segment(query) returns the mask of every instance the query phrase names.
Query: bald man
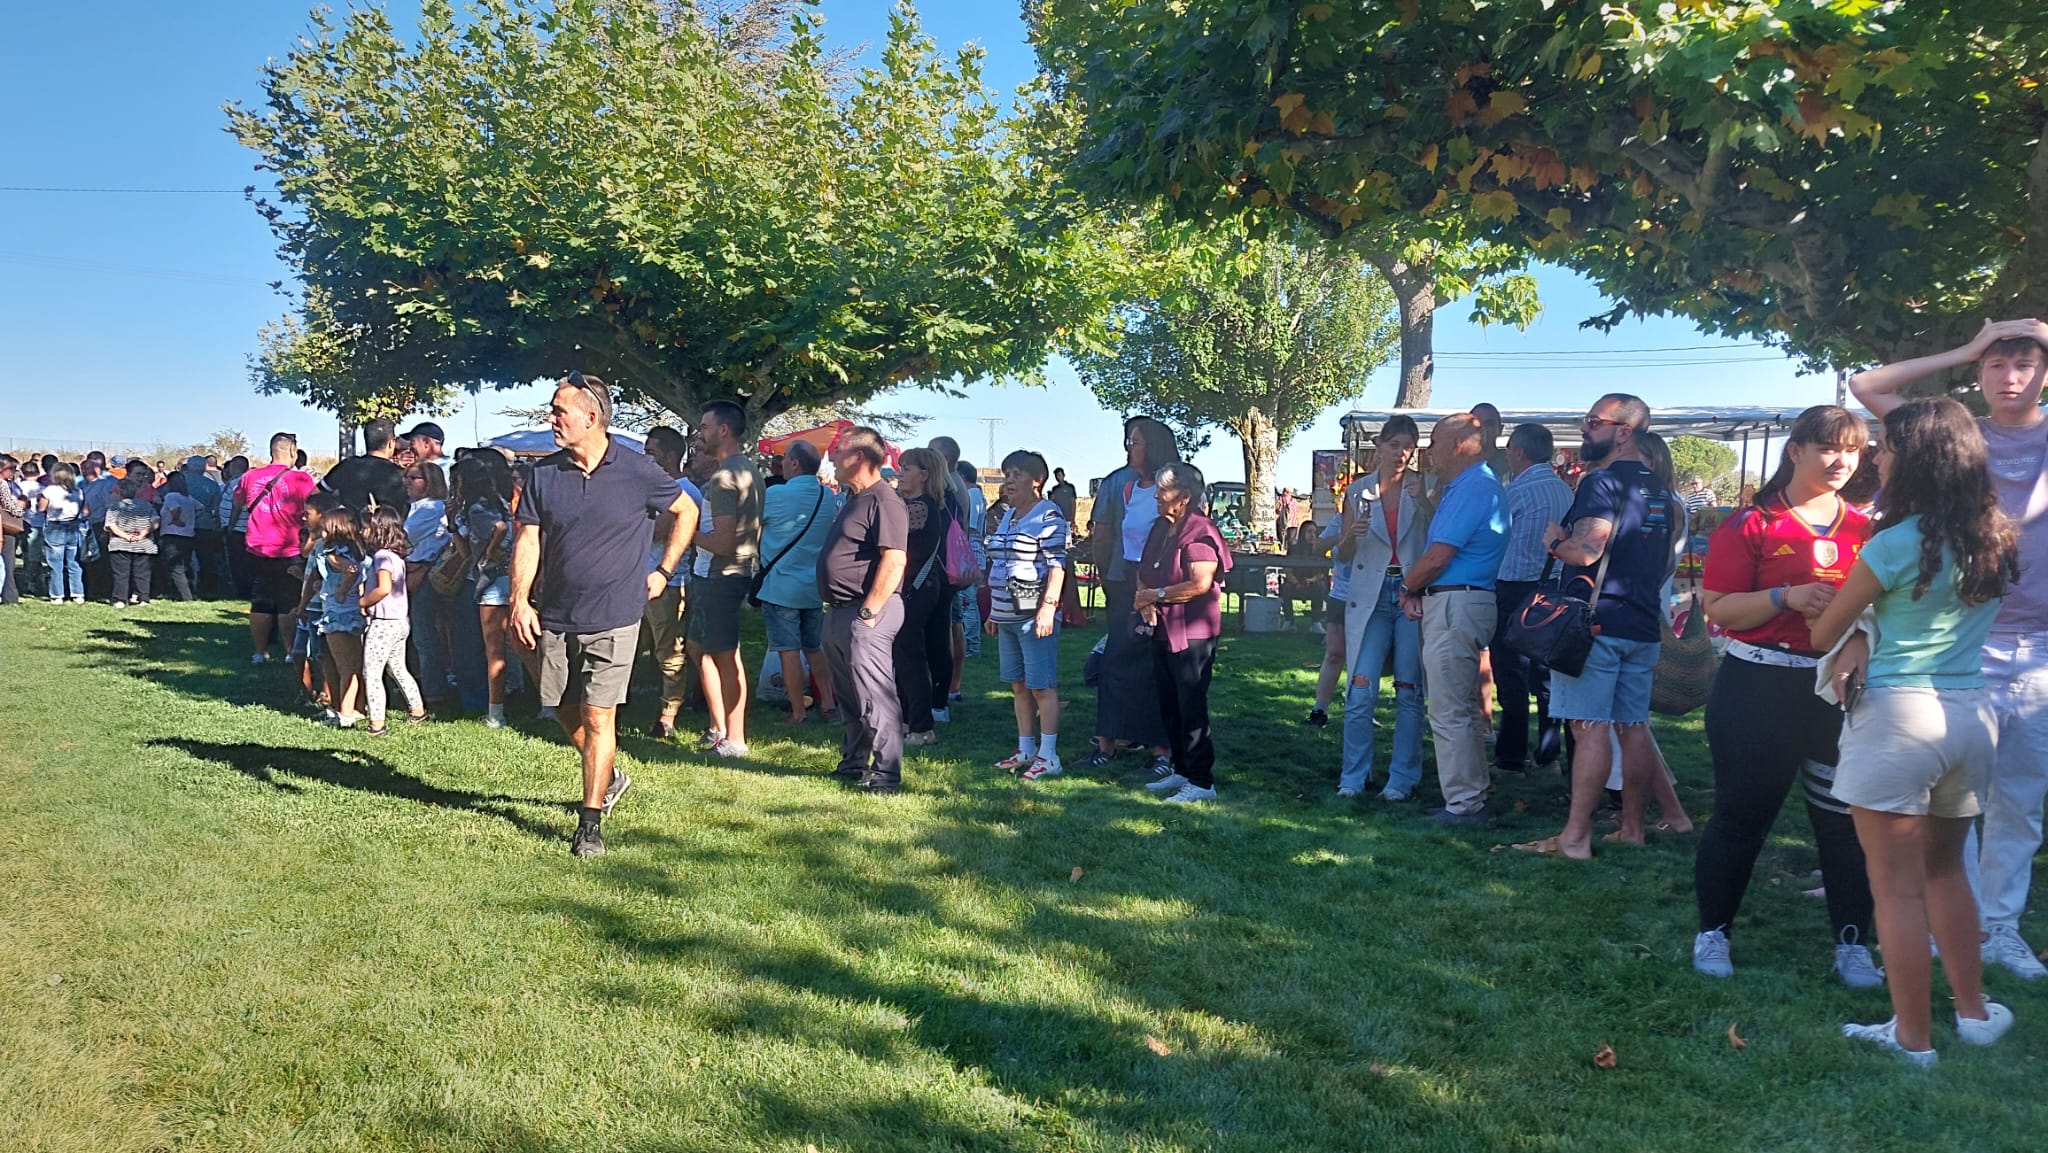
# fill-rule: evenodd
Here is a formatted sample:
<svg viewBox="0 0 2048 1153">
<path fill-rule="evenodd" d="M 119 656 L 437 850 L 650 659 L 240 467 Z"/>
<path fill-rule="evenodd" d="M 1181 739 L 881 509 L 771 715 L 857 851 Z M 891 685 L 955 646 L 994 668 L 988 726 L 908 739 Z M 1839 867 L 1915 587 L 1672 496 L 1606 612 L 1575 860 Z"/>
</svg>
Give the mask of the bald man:
<svg viewBox="0 0 2048 1153">
<path fill-rule="evenodd" d="M 1468 413 L 1439 420 L 1432 434 L 1430 461 L 1440 483 L 1440 498 L 1423 555 L 1405 570 L 1401 591 L 1403 612 L 1421 624 L 1428 708 L 1444 805 L 1429 812 L 1440 823 L 1456 826 L 1485 825 L 1493 818 L 1486 801 L 1489 784 L 1485 729 L 1478 693 L 1480 654 L 1496 626 L 1495 586 L 1506 545 L 1507 517 L 1504 489 L 1485 462 L 1487 446 L 1480 421 Z"/>
</svg>

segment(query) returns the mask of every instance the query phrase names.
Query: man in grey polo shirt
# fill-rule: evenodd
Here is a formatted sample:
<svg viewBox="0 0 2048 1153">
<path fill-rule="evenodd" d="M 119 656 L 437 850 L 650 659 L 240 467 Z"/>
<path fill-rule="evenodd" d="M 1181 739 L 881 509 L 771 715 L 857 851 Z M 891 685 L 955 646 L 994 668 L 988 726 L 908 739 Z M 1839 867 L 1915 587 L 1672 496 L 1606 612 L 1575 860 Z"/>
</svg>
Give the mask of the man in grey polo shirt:
<svg viewBox="0 0 2048 1153">
<path fill-rule="evenodd" d="M 745 718 L 748 686 L 740 650 L 740 615 L 759 563 L 764 490 L 758 471 L 744 454 L 745 412 L 731 401 L 713 401 L 702 408 L 697 435 L 701 446 L 721 463 L 703 486 L 707 518 L 698 541 L 700 560 L 692 585 L 687 626 L 688 639 L 699 652 L 700 682 L 712 720 L 702 748 L 723 757 L 747 757 Z"/>
<path fill-rule="evenodd" d="M 908 513 L 901 496 L 880 477 L 884 458 L 883 440 L 873 429 L 858 426 L 844 433 L 831 451 L 836 477 L 845 495 L 816 561 L 816 582 L 828 605 L 825 643 L 845 732 L 836 775 L 872 793 L 892 793 L 900 789 L 903 731 L 894 673 L 893 642 L 904 621 L 905 607 L 899 594 L 907 562 Z"/>
<path fill-rule="evenodd" d="M 581 858 L 605 852 L 599 823 L 631 783 L 626 773 L 614 774 L 617 709 L 625 700 L 645 602 L 660 596 L 696 531 L 697 506 L 651 458 L 617 446 L 608 435 L 612 404 L 605 383 L 573 371 L 552 395 L 548 420 L 560 450 L 537 462 L 519 508 L 511 572 L 512 629 L 521 642 L 540 649 L 542 706 L 551 708 L 582 757 L 583 799 L 570 851 Z M 665 513 L 674 519 L 660 563 L 649 573 L 646 563 L 650 522 Z M 538 608 L 531 601 L 537 577 L 543 577 Z"/>
</svg>

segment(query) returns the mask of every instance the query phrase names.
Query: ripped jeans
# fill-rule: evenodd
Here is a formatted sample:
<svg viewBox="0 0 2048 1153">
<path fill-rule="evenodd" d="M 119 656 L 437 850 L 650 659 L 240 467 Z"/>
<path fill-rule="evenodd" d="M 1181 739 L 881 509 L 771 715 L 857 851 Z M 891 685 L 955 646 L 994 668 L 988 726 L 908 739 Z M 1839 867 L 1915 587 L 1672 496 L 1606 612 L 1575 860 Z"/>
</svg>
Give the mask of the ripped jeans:
<svg viewBox="0 0 2048 1153">
<path fill-rule="evenodd" d="M 1371 774 L 1376 734 L 1376 712 L 1382 675 L 1391 650 L 1394 673 L 1395 721 L 1387 788 L 1398 793 L 1412 793 L 1420 782 L 1425 721 L 1422 656 L 1418 622 L 1406 619 L 1399 606 L 1400 576 L 1385 576 L 1377 601 L 1370 608 L 1354 603 L 1348 613 L 1369 613 L 1353 667 L 1349 670 L 1345 702 L 1340 788 L 1363 790 Z"/>
</svg>

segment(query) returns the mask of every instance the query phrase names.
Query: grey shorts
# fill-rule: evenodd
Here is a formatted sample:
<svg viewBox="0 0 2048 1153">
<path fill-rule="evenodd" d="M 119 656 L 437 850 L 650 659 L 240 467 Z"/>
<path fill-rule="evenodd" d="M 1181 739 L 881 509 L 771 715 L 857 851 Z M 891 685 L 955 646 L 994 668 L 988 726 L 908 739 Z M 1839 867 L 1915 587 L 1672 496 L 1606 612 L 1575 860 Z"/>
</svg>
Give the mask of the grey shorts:
<svg viewBox="0 0 2048 1153">
<path fill-rule="evenodd" d="M 541 705 L 551 708 L 586 706 L 615 709 L 626 701 L 640 625 L 636 623 L 604 632 L 576 634 L 542 630 L 539 648 Z"/>
<path fill-rule="evenodd" d="M 694 578 L 690 584 L 690 607 L 687 617 L 687 638 L 703 652 L 715 654 L 735 651 L 739 648 L 741 607 L 751 586 L 751 577 L 746 575 L 713 575 Z"/>
</svg>

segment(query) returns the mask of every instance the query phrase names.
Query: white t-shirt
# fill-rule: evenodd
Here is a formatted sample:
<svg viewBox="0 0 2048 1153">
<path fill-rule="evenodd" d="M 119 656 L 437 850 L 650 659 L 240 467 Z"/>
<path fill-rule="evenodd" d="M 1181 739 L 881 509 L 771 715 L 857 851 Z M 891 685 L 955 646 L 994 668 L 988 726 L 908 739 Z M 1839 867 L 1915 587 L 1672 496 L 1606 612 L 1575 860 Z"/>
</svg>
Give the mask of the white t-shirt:
<svg viewBox="0 0 2048 1153">
<path fill-rule="evenodd" d="M 708 575 L 709 558 L 699 550 L 693 549 L 688 551 L 679 563 L 669 579 L 667 588 L 683 588 L 691 577 L 695 568 L 701 567 L 704 571 L 695 575 Z M 705 498 L 697 485 L 686 477 L 678 477 L 675 482 L 678 489 L 691 497 L 698 507 L 700 521 L 704 521 L 706 510 Z M 665 540 L 656 540 L 650 544 L 646 570 L 651 573 L 659 567 L 665 548 Z M 709 532 L 709 524 L 700 522 L 699 533 Z M 691 553 L 698 554 L 695 566 L 691 562 Z"/>
<path fill-rule="evenodd" d="M 160 511 L 161 534 L 167 536 L 193 537 L 196 529 L 200 506 L 198 501 L 187 495 L 166 491 L 162 496 Z"/>
<path fill-rule="evenodd" d="M 1123 540 L 1124 559 L 1128 562 L 1140 562 L 1153 524 L 1159 518 L 1155 486 L 1133 486 L 1127 501 L 1121 528 Z"/>
<path fill-rule="evenodd" d="M 46 524 L 63 524 L 78 521 L 82 510 L 82 500 L 76 490 L 68 490 L 57 484 L 52 484 L 42 489 L 40 495 L 48 501 Z"/>
</svg>

